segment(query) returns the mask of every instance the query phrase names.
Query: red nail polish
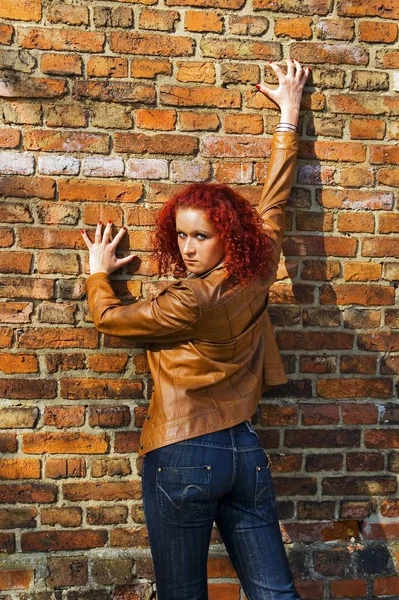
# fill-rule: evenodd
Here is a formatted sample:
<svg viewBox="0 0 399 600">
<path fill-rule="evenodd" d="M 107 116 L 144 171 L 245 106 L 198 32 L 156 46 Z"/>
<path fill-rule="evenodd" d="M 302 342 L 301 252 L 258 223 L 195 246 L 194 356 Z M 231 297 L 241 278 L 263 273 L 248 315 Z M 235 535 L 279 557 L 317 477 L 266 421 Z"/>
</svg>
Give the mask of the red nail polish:
<svg viewBox="0 0 399 600">
<path fill-rule="evenodd" d="M 127 231 L 127 229 L 124 225 L 123 227 L 123 230 L 126 231 Z"/>
<path fill-rule="evenodd" d="M 108 221 L 109 224 L 112 224 L 112 221 Z"/>
<path fill-rule="evenodd" d="M 255 87 L 259 90 L 261 86 L 258 84 L 256 84 Z"/>
<path fill-rule="evenodd" d="M 101 220 L 97 222 L 99 223 L 97 224 L 102 225 L 102 221 Z"/>
<path fill-rule="evenodd" d="M 86 232 L 83 230 L 81 230 L 81 234 L 84 234 Z"/>
</svg>

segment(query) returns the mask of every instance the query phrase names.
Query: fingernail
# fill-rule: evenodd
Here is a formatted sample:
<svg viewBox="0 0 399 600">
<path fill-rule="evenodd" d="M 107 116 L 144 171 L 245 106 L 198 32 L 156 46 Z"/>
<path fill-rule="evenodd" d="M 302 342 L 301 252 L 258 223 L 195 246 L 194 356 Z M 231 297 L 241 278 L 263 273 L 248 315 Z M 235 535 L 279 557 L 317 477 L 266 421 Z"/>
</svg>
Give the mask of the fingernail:
<svg viewBox="0 0 399 600">
<path fill-rule="evenodd" d="M 256 84 L 255 87 L 259 90 L 261 86 L 258 84 Z"/>
<path fill-rule="evenodd" d="M 83 234 L 86 232 L 83 230 L 80 231 L 82 235 Z"/>
<path fill-rule="evenodd" d="M 99 223 L 97 224 L 102 225 L 102 221 L 101 220 L 97 222 Z"/>
<path fill-rule="evenodd" d="M 108 224 L 112 224 L 112 221 L 108 221 Z"/>
<path fill-rule="evenodd" d="M 123 227 L 123 230 L 126 231 L 127 231 L 127 229 L 124 225 Z"/>
</svg>

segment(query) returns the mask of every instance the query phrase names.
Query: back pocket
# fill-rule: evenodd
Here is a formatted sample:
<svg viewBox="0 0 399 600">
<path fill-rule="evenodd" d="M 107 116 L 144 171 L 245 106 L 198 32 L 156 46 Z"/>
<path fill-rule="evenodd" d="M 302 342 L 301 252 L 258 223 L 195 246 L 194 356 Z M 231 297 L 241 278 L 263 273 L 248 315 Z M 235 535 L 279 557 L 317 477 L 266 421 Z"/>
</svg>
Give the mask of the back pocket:
<svg viewBox="0 0 399 600">
<path fill-rule="evenodd" d="M 274 485 L 269 467 L 261 467 L 257 466 L 256 471 L 255 507 L 257 512 L 262 519 L 270 523 L 274 523 L 278 520 L 278 516 L 276 506 L 276 499 Z"/>
<path fill-rule="evenodd" d="M 156 494 L 158 510 L 166 521 L 178 524 L 188 522 L 199 516 L 205 509 L 210 496 L 211 482 L 211 474 L 212 470 L 210 466 L 198 466 L 196 467 L 158 467 L 156 477 Z"/>
</svg>

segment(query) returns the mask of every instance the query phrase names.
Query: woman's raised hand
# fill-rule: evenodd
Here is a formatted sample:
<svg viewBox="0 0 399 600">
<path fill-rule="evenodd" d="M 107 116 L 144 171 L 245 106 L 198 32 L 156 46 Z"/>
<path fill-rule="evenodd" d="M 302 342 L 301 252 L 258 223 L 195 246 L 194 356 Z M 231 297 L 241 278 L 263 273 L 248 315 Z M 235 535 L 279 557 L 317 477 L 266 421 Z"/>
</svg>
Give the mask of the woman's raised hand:
<svg viewBox="0 0 399 600">
<path fill-rule="evenodd" d="M 271 62 L 269 64 L 277 76 L 279 84 L 277 88 L 273 89 L 263 85 L 256 86 L 259 91 L 269 98 L 279 106 L 281 111 L 281 122 L 297 125 L 299 116 L 299 110 L 303 89 L 310 73 L 310 68 L 303 69 L 300 63 L 296 60 L 286 59 L 287 69 L 285 74 L 279 63 Z"/>
<path fill-rule="evenodd" d="M 122 258 L 118 258 L 115 254 L 116 249 L 126 231 L 125 227 L 121 228 L 114 238 L 115 239 L 111 239 L 111 235 L 112 221 L 108 222 L 102 235 L 102 222 L 99 221 L 96 228 L 94 242 L 93 244 L 85 231 L 81 230 L 82 236 L 85 243 L 89 250 L 89 258 L 90 274 L 101 272 L 110 274 L 121 267 L 131 262 L 136 256 L 132 255 Z"/>
</svg>

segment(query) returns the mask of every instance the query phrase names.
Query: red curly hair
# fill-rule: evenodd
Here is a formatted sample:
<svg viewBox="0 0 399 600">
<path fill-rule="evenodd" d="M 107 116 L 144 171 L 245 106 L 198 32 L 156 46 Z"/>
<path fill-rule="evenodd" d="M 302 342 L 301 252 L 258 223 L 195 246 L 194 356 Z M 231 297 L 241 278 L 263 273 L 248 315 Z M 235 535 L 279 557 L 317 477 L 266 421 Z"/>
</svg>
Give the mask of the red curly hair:
<svg viewBox="0 0 399 600">
<path fill-rule="evenodd" d="M 180 253 L 178 245 L 175 221 L 177 209 L 181 207 L 190 208 L 203 211 L 223 241 L 225 250 L 224 263 L 227 274 L 232 275 L 237 283 L 247 282 L 259 276 L 264 276 L 270 272 L 271 265 L 269 256 L 272 250 L 271 240 L 264 231 L 261 219 L 259 215 L 244 198 L 228 186 L 220 184 L 199 183 L 190 185 L 170 198 L 158 213 L 154 235 L 154 254 L 158 262 L 159 274 L 166 274 L 172 271 L 174 275 L 181 276 L 187 272 Z"/>
</svg>

